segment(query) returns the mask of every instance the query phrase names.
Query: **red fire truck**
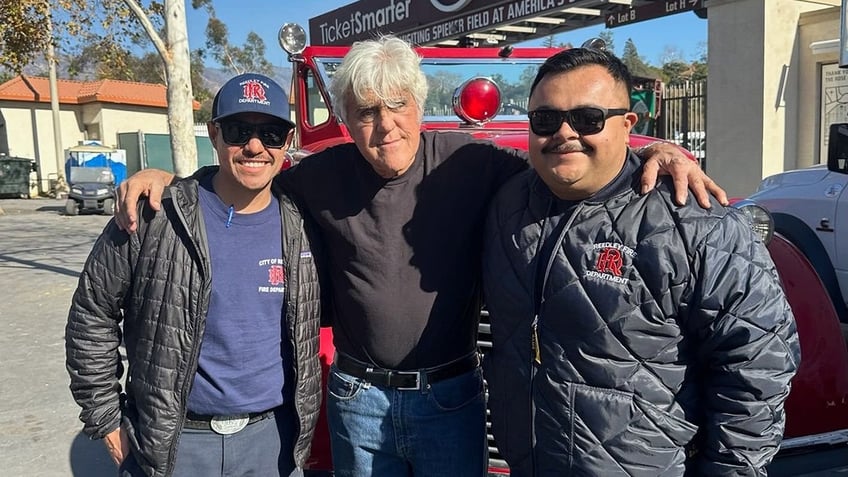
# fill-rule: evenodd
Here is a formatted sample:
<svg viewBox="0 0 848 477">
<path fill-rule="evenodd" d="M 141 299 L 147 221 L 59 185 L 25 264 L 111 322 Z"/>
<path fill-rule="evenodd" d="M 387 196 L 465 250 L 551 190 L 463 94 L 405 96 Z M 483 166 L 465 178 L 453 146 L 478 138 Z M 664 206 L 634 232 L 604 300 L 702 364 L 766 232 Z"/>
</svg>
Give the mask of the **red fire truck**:
<svg viewBox="0 0 848 477">
<path fill-rule="evenodd" d="M 848 460 L 848 351 L 830 295 L 823 286 L 816 270 L 801 250 L 777 229 L 768 247 L 778 267 L 798 322 L 803 356 L 802 365 L 789 398 L 787 431 L 782 453 L 789 459 L 808 455 L 809 450 L 846 452 L 833 458 Z M 458 130 L 503 146 L 528 149 L 527 103 L 530 85 L 540 64 L 559 50 L 548 48 L 445 48 L 432 47 L 418 49 L 430 89 L 424 109 L 423 130 Z M 307 155 L 344 142 L 352 142 L 351 136 L 334 111 L 327 87 L 349 47 L 305 46 L 305 34 L 300 26 L 286 23 L 280 31 L 280 43 L 287 52 L 293 68 L 291 95 L 293 119 L 298 126 L 292 158 L 294 162 Z M 325 418 L 322 412 L 308 467 L 314 476 L 331 472 L 330 451 Z M 753 201 L 739 203 L 766 233 L 771 231 L 768 213 Z M 489 438 L 490 475 L 508 474 L 507 464 L 499 457 L 496 444 Z M 333 358 L 332 335 L 330 329 L 322 329 L 321 358 L 326 370 Z M 770 468 L 771 475 L 794 475 L 815 470 L 808 461 L 791 461 L 784 472 Z M 485 310 L 481 317 L 478 341 L 481 353 L 491 347 Z M 637 135 L 631 137 L 631 146 L 638 147 L 654 139 Z M 847 191 L 840 211 L 844 217 L 848 203 Z"/>
</svg>

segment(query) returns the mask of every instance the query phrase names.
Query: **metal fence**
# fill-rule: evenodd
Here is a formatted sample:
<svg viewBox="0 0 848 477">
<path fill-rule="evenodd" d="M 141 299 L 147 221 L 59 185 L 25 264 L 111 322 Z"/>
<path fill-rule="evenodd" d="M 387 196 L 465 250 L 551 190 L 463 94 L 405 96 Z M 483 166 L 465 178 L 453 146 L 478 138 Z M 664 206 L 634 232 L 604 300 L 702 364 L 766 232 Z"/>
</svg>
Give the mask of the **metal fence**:
<svg viewBox="0 0 848 477">
<path fill-rule="evenodd" d="M 699 160 L 702 168 L 706 169 L 707 158 L 706 143 L 706 81 L 688 81 L 676 84 L 665 85 L 663 89 L 661 109 L 658 128 L 658 136 L 680 145 L 693 153 Z"/>
</svg>

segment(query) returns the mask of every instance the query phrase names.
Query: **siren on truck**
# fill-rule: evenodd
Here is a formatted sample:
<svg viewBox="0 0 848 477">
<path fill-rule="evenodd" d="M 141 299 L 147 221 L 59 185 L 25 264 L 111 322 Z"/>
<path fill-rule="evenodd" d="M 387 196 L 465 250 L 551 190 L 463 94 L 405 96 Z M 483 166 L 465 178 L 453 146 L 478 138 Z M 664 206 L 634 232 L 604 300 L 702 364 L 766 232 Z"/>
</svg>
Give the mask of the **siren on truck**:
<svg viewBox="0 0 848 477">
<path fill-rule="evenodd" d="M 465 82 L 455 90 L 452 100 L 454 112 L 463 120 L 474 125 L 480 125 L 492 120 L 498 113 L 501 107 L 501 92 L 497 85 L 492 79 L 484 77 L 474 77 Z"/>
</svg>

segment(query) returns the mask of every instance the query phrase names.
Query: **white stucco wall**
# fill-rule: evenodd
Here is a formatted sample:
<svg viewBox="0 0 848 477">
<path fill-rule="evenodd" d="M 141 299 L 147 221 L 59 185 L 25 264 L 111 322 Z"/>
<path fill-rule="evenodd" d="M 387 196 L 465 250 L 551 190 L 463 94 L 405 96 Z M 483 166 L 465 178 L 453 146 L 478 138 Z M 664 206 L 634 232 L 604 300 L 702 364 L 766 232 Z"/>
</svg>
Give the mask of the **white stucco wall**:
<svg viewBox="0 0 848 477">
<path fill-rule="evenodd" d="M 95 129 L 100 136 L 99 140 L 105 145 L 117 147 L 117 133 L 124 132 L 168 133 L 167 116 L 163 108 L 137 107 L 99 103 L 83 105 L 62 105 L 60 112 L 60 122 L 63 150 L 92 138 L 86 134 L 86 127 Z M 56 179 L 57 163 L 54 147 L 53 120 L 49 104 L 7 101 L 1 101 L 0 110 L 6 123 L 10 156 L 36 159 L 40 172 L 39 192 L 47 192 L 49 188 L 49 179 Z"/>
<path fill-rule="evenodd" d="M 800 114 L 802 100 L 800 85 L 812 73 L 800 60 L 802 47 L 799 36 L 799 19 L 804 13 L 836 6 L 840 0 L 711 0 L 707 3 L 708 21 L 709 66 L 707 107 L 709 166 L 708 173 L 722 185 L 731 196 L 745 196 L 753 192 L 763 177 L 795 167 L 801 133 L 808 119 Z"/>
<path fill-rule="evenodd" d="M 48 180 L 57 178 L 57 160 L 55 152 L 54 140 L 53 117 L 49 104 L 39 104 L 8 102 L 0 102 L 0 110 L 6 123 L 10 156 L 15 156 L 31 159 L 35 159 L 39 168 L 41 180 L 40 187 L 41 192 L 48 191 Z M 85 137 L 80 130 L 78 108 L 60 110 L 60 125 L 63 144 L 75 145 Z"/>
<path fill-rule="evenodd" d="M 130 108 L 117 105 L 110 105 L 110 107 L 102 109 L 101 116 L 101 127 L 104 139 L 110 146 L 117 146 L 117 133 L 142 131 L 146 133 L 169 134 L 166 111 L 162 109 L 156 108 Z"/>
<path fill-rule="evenodd" d="M 799 64 L 805 73 L 800 77 L 797 90 L 799 98 L 798 119 L 798 136 L 797 147 L 789 161 L 789 169 L 805 167 L 821 162 L 820 137 L 822 125 L 820 116 L 821 96 L 821 65 L 838 63 L 838 44 L 823 51 L 814 52 L 810 47 L 812 43 L 839 39 L 839 8 L 829 8 L 802 15 L 799 24 Z"/>
<path fill-rule="evenodd" d="M 751 139 L 754 132 L 758 135 L 763 128 L 762 107 L 763 75 L 764 62 L 762 49 L 764 25 L 761 0 L 741 0 L 737 2 L 720 1 L 708 3 L 708 46 L 709 64 L 707 110 L 707 149 L 709 156 L 707 173 L 726 189 L 733 196 L 745 195 L 754 179 L 759 180 L 760 172 L 754 161 L 759 161 L 763 154 L 762 141 Z"/>
</svg>

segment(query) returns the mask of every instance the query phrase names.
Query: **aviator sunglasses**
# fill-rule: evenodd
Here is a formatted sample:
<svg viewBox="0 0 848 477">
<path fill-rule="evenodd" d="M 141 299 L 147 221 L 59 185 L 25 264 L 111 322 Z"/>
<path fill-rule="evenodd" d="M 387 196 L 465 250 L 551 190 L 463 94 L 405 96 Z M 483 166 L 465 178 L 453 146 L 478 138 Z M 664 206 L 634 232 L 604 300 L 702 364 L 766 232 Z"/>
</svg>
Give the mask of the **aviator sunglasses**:
<svg viewBox="0 0 848 477">
<path fill-rule="evenodd" d="M 270 148 L 282 148 L 284 145 L 291 127 L 284 124 L 274 123 L 254 124 L 237 121 L 222 121 L 217 123 L 217 125 L 221 132 L 223 141 L 229 145 L 238 146 L 242 146 L 248 143 L 255 133 L 264 146 Z"/>
<path fill-rule="evenodd" d="M 583 136 L 600 133 L 604 128 L 606 121 L 609 117 L 623 115 L 627 113 L 630 109 L 608 109 L 597 107 L 582 107 L 564 111 L 547 109 L 537 109 L 528 113 L 530 127 L 534 134 L 541 136 L 553 136 L 561 127 L 563 122 L 567 122 L 574 131 Z"/>
</svg>

